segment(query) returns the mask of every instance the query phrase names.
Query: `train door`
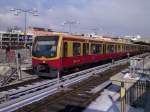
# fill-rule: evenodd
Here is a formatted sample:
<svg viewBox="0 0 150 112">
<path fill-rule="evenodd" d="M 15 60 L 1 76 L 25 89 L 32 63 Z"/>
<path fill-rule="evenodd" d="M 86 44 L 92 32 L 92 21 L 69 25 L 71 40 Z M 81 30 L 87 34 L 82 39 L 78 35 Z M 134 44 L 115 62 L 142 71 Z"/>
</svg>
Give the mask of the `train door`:
<svg viewBox="0 0 150 112">
<path fill-rule="evenodd" d="M 118 52 L 117 45 L 118 44 L 114 44 L 114 52 L 117 53 Z"/>
<path fill-rule="evenodd" d="M 88 63 L 89 61 L 88 54 L 89 56 L 89 43 L 83 43 L 83 49 L 82 50 L 84 59 L 83 57 L 83 63 Z"/>
<path fill-rule="evenodd" d="M 89 55 L 89 43 L 83 43 L 83 56 Z"/>
<path fill-rule="evenodd" d="M 62 60 L 62 65 L 61 65 L 63 69 L 66 68 L 67 68 L 66 61 L 67 61 L 68 53 L 68 42 L 67 41 L 63 41 L 62 48 L 62 58 L 61 62 Z"/>
<path fill-rule="evenodd" d="M 63 58 L 67 57 L 68 55 L 68 43 L 64 41 L 63 44 Z"/>
<path fill-rule="evenodd" d="M 64 69 L 67 68 L 71 67 L 73 62 L 72 60 L 73 54 L 73 50 L 72 52 L 73 46 L 73 42 L 72 41 L 64 40 L 63 41 L 63 50 L 62 48 L 63 52 L 62 55 L 63 53 L 62 58 L 62 65 Z"/>
</svg>

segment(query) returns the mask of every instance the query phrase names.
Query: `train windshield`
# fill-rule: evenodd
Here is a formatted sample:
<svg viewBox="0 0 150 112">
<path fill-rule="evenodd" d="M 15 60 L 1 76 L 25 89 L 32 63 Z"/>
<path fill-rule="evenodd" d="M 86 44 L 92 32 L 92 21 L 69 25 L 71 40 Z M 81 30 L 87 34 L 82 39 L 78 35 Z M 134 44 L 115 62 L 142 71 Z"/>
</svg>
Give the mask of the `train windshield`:
<svg viewBox="0 0 150 112">
<path fill-rule="evenodd" d="M 48 58 L 56 57 L 57 51 L 58 37 L 59 36 L 49 36 L 43 37 L 45 36 L 39 36 L 41 37 L 36 37 L 33 45 L 32 55 L 38 57 L 43 57 L 41 56 Z"/>
</svg>

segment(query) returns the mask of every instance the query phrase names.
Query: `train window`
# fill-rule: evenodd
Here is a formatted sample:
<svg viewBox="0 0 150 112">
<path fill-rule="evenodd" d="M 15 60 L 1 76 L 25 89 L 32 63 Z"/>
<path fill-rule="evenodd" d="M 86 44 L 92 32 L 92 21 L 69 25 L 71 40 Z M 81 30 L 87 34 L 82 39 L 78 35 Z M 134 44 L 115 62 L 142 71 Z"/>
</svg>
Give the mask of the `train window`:
<svg viewBox="0 0 150 112">
<path fill-rule="evenodd" d="M 131 48 L 129 44 L 129 53 L 131 50 Z"/>
<path fill-rule="evenodd" d="M 49 58 L 56 57 L 57 53 L 57 48 L 58 40 L 58 36 L 38 36 L 37 38 L 36 36 L 34 43 L 33 44 L 32 55 L 38 57 L 45 56 L 43 57 Z"/>
<path fill-rule="evenodd" d="M 117 45 L 114 45 L 115 49 L 115 52 L 117 52 Z"/>
<path fill-rule="evenodd" d="M 124 45 L 124 52 L 126 52 L 126 45 Z"/>
<path fill-rule="evenodd" d="M 81 52 L 81 47 L 80 43 L 73 43 L 73 56 L 79 56 Z"/>
<path fill-rule="evenodd" d="M 83 43 L 83 54 L 84 56 L 89 54 L 89 44 L 87 43 Z"/>
<path fill-rule="evenodd" d="M 129 46 L 127 44 L 126 49 L 128 53 L 129 51 Z"/>
<path fill-rule="evenodd" d="M 123 45 L 123 52 L 125 52 L 125 45 Z"/>
<path fill-rule="evenodd" d="M 118 45 L 118 52 L 121 52 L 121 45 Z"/>
<path fill-rule="evenodd" d="M 126 45 L 126 51 L 129 52 L 129 47 L 130 46 Z"/>
<path fill-rule="evenodd" d="M 126 53 L 127 49 L 126 45 L 124 45 L 124 46 L 124 50 Z"/>
<path fill-rule="evenodd" d="M 134 51 L 134 46 L 132 46 L 132 51 Z"/>
<path fill-rule="evenodd" d="M 99 44 L 91 44 L 91 53 L 94 54 L 100 54 L 101 52 L 101 45 Z"/>
<path fill-rule="evenodd" d="M 67 57 L 68 53 L 68 44 L 69 43 L 65 42 L 63 44 L 63 57 Z"/>
<path fill-rule="evenodd" d="M 107 52 L 109 53 L 113 53 L 115 49 L 114 46 L 115 45 L 108 45 L 107 48 Z"/>
<path fill-rule="evenodd" d="M 103 54 L 107 53 L 106 52 L 106 44 L 103 44 Z"/>
</svg>

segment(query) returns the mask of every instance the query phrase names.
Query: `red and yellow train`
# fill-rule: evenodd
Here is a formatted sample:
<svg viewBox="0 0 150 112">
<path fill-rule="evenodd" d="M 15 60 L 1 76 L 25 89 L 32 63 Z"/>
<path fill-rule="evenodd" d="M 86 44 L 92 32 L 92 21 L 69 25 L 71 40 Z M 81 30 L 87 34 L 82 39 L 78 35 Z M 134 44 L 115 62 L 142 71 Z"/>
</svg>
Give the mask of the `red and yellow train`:
<svg viewBox="0 0 150 112">
<path fill-rule="evenodd" d="M 150 50 L 150 47 L 146 45 L 129 44 L 113 41 L 105 41 L 101 39 L 95 38 L 90 38 L 81 36 L 77 36 L 61 34 L 52 34 L 48 36 L 39 36 L 35 37 L 35 39 L 33 43 L 32 56 L 32 60 L 33 70 L 40 76 L 56 77 L 58 72 L 61 72 L 67 69 L 70 69 L 91 64 L 100 62 L 106 60 L 121 58 L 125 57 L 128 55 L 126 54 L 134 55 L 142 53 Z"/>
</svg>

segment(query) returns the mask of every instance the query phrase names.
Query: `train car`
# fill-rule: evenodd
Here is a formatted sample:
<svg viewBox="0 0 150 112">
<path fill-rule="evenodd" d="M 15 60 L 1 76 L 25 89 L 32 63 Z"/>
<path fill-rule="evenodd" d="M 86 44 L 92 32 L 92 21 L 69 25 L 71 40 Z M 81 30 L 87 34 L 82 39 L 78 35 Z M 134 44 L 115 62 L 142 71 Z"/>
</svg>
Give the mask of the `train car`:
<svg viewBox="0 0 150 112">
<path fill-rule="evenodd" d="M 53 35 L 45 36 L 39 36 L 35 37 L 35 39 L 33 43 L 32 56 L 32 61 L 33 69 L 36 73 L 37 75 L 41 76 L 52 77 L 56 77 L 58 73 L 68 69 L 80 68 L 82 66 L 86 66 L 94 63 L 98 63 L 102 61 L 107 60 L 121 58 L 125 57 L 130 54 L 130 55 L 134 55 L 142 52 L 143 47 L 139 45 L 121 43 L 113 41 L 106 41 L 96 38 L 90 38 L 86 37 L 76 36 L 61 34 L 51 34 Z"/>
</svg>

